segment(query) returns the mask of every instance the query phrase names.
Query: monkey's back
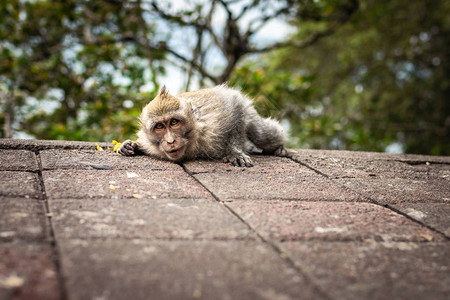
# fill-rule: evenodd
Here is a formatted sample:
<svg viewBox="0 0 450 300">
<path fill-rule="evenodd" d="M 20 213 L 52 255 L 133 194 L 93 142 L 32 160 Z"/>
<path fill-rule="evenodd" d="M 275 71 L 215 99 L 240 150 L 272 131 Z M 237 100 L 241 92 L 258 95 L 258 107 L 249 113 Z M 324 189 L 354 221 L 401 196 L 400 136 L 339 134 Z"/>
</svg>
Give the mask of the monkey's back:
<svg viewBox="0 0 450 300">
<path fill-rule="evenodd" d="M 252 107 L 252 102 L 240 92 L 236 89 L 228 88 L 225 84 L 211 88 L 205 89 L 179 94 L 177 97 L 191 103 L 193 111 L 197 121 L 198 137 L 198 152 L 192 156 L 216 158 L 221 158 L 225 155 L 231 141 L 235 139 L 236 132 L 239 132 L 238 127 L 242 127 L 245 122 L 245 118 L 250 107 Z M 240 139 L 245 140 L 245 132 L 242 132 Z"/>
</svg>

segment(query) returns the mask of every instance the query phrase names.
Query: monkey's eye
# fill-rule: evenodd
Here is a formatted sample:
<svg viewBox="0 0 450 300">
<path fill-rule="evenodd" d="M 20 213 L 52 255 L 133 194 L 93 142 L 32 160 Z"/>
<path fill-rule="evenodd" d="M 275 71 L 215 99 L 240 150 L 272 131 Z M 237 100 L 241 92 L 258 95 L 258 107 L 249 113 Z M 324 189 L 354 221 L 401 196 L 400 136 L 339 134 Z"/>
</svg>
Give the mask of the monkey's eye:
<svg viewBox="0 0 450 300">
<path fill-rule="evenodd" d="M 179 120 L 175 119 L 171 119 L 170 124 L 170 126 L 173 126 L 179 124 Z"/>
<path fill-rule="evenodd" d="M 159 130 L 164 128 L 164 125 L 161 123 L 157 123 L 154 128 L 155 129 Z"/>
</svg>

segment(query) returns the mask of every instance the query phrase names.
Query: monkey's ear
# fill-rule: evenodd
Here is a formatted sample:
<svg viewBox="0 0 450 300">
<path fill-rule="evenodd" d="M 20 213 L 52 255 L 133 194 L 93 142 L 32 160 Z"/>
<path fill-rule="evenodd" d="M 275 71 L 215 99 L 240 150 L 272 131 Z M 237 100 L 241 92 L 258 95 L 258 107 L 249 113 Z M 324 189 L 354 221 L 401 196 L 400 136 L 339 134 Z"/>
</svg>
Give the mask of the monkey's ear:
<svg viewBox="0 0 450 300">
<path fill-rule="evenodd" d="M 166 88 L 164 84 L 160 91 L 158 95 L 159 96 L 163 96 L 168 94 L 168 90 L 167 92 Z"/>
</svg>

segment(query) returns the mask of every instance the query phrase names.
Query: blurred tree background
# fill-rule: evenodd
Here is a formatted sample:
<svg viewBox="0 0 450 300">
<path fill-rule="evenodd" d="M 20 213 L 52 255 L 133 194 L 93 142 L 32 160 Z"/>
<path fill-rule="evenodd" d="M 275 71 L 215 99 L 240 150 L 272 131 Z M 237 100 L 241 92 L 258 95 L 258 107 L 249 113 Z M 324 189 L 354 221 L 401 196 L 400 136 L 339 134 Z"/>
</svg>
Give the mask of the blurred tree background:
<svg viewBox="0 0 450 300">
<path fill-rule="evenodd" d="M 260 113 L 278 118 L 289 130 L 291 147 L 358 150 L 450 155 L 450 101 L 449 97 L 450 1 L 364 0 L 219 0 L 154 1 L 150 0 L 122 1 L 43 0 L 39 1 L 0 1 L 0 137 L 14 137 L 26 135 L 35 138 L 97 141 L 122 140 L 133 137 L 141 108 L 151 99 L 164 83 L 170 88 L 174 80 L 186 90 L 228 82 L 253 97 Z M 279 40 L 265 39 L 261 32 L 280 23 L 288 24 L 291 32 Z M 169 78 L 170 70 L 176 70 L 184 76 Z"/>
</svg>

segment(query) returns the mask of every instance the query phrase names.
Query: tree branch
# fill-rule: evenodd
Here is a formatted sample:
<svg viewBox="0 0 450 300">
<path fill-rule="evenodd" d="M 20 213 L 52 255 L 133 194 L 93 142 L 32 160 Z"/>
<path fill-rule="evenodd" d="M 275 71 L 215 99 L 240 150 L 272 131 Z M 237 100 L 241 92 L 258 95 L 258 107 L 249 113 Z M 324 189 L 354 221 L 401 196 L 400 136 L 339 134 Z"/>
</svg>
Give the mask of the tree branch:
<svg viewBox="0 0 450 300">
<path fill-rule="evenodd" d="M 357 10 L 359 6 L 358 0 L 351 0 L 351 6 L 347 7 L 344 15 L 339 17 L 331 26 L 324 30 L 318 31 L 312 34 L 306 39 L 302 41 L 288 41 L 280 42 L 260 48 L 249 48 L 248 51 L 250 53 L 259 53 L 268 52 L 277 49 L 285 47 L 305 48 L 312 45 L 322 38 L 331 35 L 336 32 L 339 27 L 347 22 L 353 15 Z"/>
<path fill-rule="evenodd" d="M 248 10 L 256 6 L 260 3 L 260 0 L 254 0 L 253 2 L 243 7 L 242 11 L 240 13 L 236 18 L 236 20 L 238 20 L 244 16 L 247 11 Z"/>
<path fill-rule="evenodd" d="M 212 39 L 215 45 L 216 45 L 221 49 L 223 49 L 223 45 L 222 43 L 215 33 L 212 27 L 212 16 L 215 10 L 215 5 L 216 1 L 212 2 L 210 10 L 205 20 L 205 24 L 206 28 Z"/>
<path fill-rule="evenodd" d="M 158 6 L 157 1 L 151 1 L 150 4 L 154 11 L 163 19 L 179 25 L 184 27 L 191 26 L 198 28 L 207 29 L 208 29 L 204 23 L 191 20 L 187 20 L 183 19 L 183 17 L 179 15 L 173 15 L 165 13 L 162 9 Z"/>
<path fill-rule="evenodd" d="M 200 65 L 196 62 L 185 57 L 174 50 L 167 47 L 168 46 L 163 46 L 163 48 L 162 49 L 168 52 L 177 58 L 181 60 L 186 63 L 190 64 L 203 76 L 211 80 L 216 83 L 219 83 L 218 78 L 210 74 Z"/>
<path fill-rule="evenodd" d="M 193 49 L 193 53 L 192 62 L 198 62 L 200 57 L 200 61 L 199 65 L 202 69 L 203 68 L 202 63 L 203 63 L 201 54 L 202 52 L 203 31 L 203 30 L 204 29 L 198 28 L 196 33 L 197 35 L 197 43 L 195 48 Z M 193 75 L 193 70 L 194 66 L 191 62 L 189 65 L 187 78 L 185 90 L 188 90 L 190 85 L 191 79 Z"/>
<path fill-rule="evenodd" d="M 222 0 L 214 0 L 214 2 L 216 2 L 220 3 L 227 13 L 228 17 L 228 19 L 234 19 L 233 16 L 233 15 L 226 2 Z"/>
<path fill-rule="evenodd" d="M 249 53 L 262 53 L 285 47 L 305 48 L 312 45 L 322 38 L 331 35 L 343 24 L 348 21 L 359 6 L 358 0 L 349 0 L 348 6 L 340 6 L 340 10 L 334 15 L 330 16 L 329 20 L 335 18 L 335 22 L 327 28 L 313 33 L 306 39 L 301 41 L 284 41 L 258 48 L 250 46 L 249 42 L 250 38 L 265 26 L 269 20 L 280 16 L 289 14 L 293 4 L 292 1 L 287 0 L 282 7 L 270 14 L 266 12 L 265 15 L 252 21 L 244 34 L 241 34 L 238 22 L 248 11 L 261 4 L 261 0 L 254 0 L 243 7 L 237 16 L 234 16 L 230 6 L 233 2 L 222 0 L 212 0 L 207 16 L 203 18 L 197 17 L 191 18 L 183 16 L 192 16 L 192 14 L 199 11 L 195 10 L 182 14 L 168 14 L 158 5 L 156 0 L 151 0 L 150 5 L 160 18 L 183 27 L 193 27 L 196 29 L 197 43 L 194 49 L 192 49 L 192 59 L 181 54 L 174 49 L 168 47 L 166 43 L 161 43 L 156 47 L 171 54 L 176 58 L 189 65 L 189 78 L 187 82 L 189 86 L 191 74 L 194 68 L 202 77 L 207 78 L 217 84 L 227 80 L 240 58 Z M 227 66 L 223 69 L 222 74 L 215 76 L 208 72 L 204 67 L 204 54 L 202 42 L 202 35 L 207 32 L 209 34 L 213 44 L 221 50 L 227 61 Z M 212 24 L 212 18 L 216 8 L 216 3 L 220 5 L 225 11 L 227 18 L 223 31 L 223 37 L 219 38 L 214 32 Z"/>
<path fill-rule="evenodd" d="M 249 39 L 249 37 L 257 32 L 266 25 L 267 21 L 288 12 L 289 10 L 289 6 L 287 6 L 280 9 L 273 14 L 271 15 L 267 15 L 259 19 L 256 19 L 249 23 L 248 29 L 244 36 L 245 36 L 246 39 Z M 256 26 L 256 28 L 252 29 L 252 28 L 256 22 L 260 22 L 261 23 Z"/>
</svg>

